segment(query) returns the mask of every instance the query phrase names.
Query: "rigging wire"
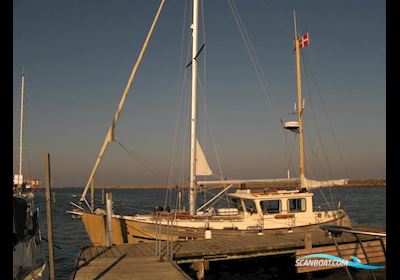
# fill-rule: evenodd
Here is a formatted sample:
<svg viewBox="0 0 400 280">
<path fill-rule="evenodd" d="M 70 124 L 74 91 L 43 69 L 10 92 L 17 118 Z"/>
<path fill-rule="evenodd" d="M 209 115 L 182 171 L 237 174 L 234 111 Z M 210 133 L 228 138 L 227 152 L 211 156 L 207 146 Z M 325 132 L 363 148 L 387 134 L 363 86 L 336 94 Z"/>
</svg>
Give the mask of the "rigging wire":
<svg viewBox="0 0 400 280">
<path fill-rule="evenodd" d="M 190 84 L 188 83 L 187 85 L 184 106 L 182 107 L 186 108 L 186 114 L 183 119 L 184 121 L 184 128 L 183 138 L 183 142 L 181 156 L 180 166 L 179 175 L 179 179 L 180 185 L 184 186 L 186 181 L 185 178 L 187 164 L 184 164 L 185 160 L 185 155 L 186 155 L 185 151 L 189 148 L 188 134 L 189 128 L 188 130 L 189 124 L 190 107 L 189 104 L 190 100 L 189 99 L 189 92 Z M 183 192 L 182 197 L 184 194 Z"/>
<path fill-rule="evenodd" d="M 292 37 L 293 35 L 293 31 L 289 30 L 280 18 L 277 17 L 277 13 L 272 12 L 270 15 L 272 16 L 269 18 L 276 20 L 276 21 L 283 29 L 288 35 L 288 37 Z M 266 0 L 265 0 L 261 2 L 261 3 L 270 10 L 272 10 L 272 7 L 268 5 Z"/>
<path fill-rule="evenodd" d="M 182 36 L 180 50 L 180 58 L 178 74 L 178 87 L 180 90 L 177 96 L 176 105 L 177 110 L 176 121 L 175 125 L 174 136 L 172 144 L 172 148 L 170 164 L 168 176 L 167 185 L 168 186 L 170 185 L 174 167 L 176 149 L 178 132 L 179 128 L 179 123 L 181 112 L 181 106 L 183 101 L 185 80 L 186 80 L 187 69 L 182 67 L 183 63 L 184 45 L 186 36 L 185 35 L 188 31 L 186 30 L 187 18 L 187 1 L 185 1 L 184 9 L 183 13 L 182 32 Z M 169 187 L 167 187 L 165 197 L 165 201 L 164 208 L 167 204 L 167 200 L 170 195 L 171 191 Z M 186 55 L 186 60 L 189 56 L 189 49 Z M 184 73 L 182 74 L 183 69 Z"/>
<path fill-rule="evenodd" d="M 273 106 L 272 97 L 270 93 L 269 83 L 268 83 L 264 73 L 261 66 L 253 44 L 250 38 L 235 4 L 234 0 L 228 0 L 228 2 L 237 25 L 249 55 L 258 79 L 263 90 L 263 94 L 267 97 L 268 103 L 272 112 L 274 112 L 273 116 L 278 119 L 283 120 L 282 119 Z"/>
<path fill-rule="evenodd" d="M 29 139 L 28 137 L 33 135 L 35 134 L 29 133 L 31 131 L 32 127 L 32 123 L 29 123 L 30 120 L 34 120 L 35 119 L 34 115 L 34 111 L 32 107 L 32 102 L 30 102 L 30 98 L 31 96 L 30 94 L 25 94 L 24 99 L 25 99 L 24 103 L 24 107 L 28 109 L 25 115 L 25 129 L 23 130 L 27 131 L 24 133 L 25 137 L 25 143 L 26 148 L 25 148 L 28 155 L 28 157 L 26 157 L 27 161 L 27 166 L 26 171 L 27 169 L 28 178 L 32 179 L 33 177 L 32 153 L 32 149 L 29 144 L 33 142 L 32 141 L 28 141 Z M 27 87 L 25 85 L 25 93 L 26 93 L 26 89 Z M 29 82 L 28 80 L 28 84 L 29 86 Z M 26 80 L 25 83 L 26 85 Z"/>
<path fill-rule="evenodd" d="M 271 89 L 269 88 L 269 84 L 266 78 L 261 66 L 253 44 L 241 18 L 241 17 L 233 0 L 228 0 L 228 1 L 230 7 L 236 23 L 239 29 L 241 35 L 244 42 L 252 63 L 258 79 L 262 87 L 264 96 L 267 97 L 268 103 L 272 112 L 274 117 L 279 119 L 282 123 L 282 118 L 276 110 L 276 106 L 273 106 L 273 102 L 271 94 L 270 95 Z M 275 125 L 279 122 L 274 122 Z"/>
<path fill-rule="evenodd" d="M 326 150 L 323 143 L 322 138 L 318 124 L 316 116 L 316 113 L 313 104 L 313 100 L 311 94 L 308 94 L 308 96 L 310 100 L 310 105 L 313 118 L 313 121 L 321 149 L 323 154 L 326 166 L 326 168 L 328 172 L 328 177 L 332 178 L 332 172 L 326 151 Z M 308 76 L 306 71 L 304 71 L 303 72 L 306 79 L 306 84 L 310 89 L 309 85 L 309 81 Z M 303 68 L 303 70 L 305 70 L 305 68 L 304 64 L 302 64 Z"/>
<path fill-rule="evenodd" d="M 308 94 L 310 101 L 310 105 L 313 118 L 314 126 L 315 124 L 315 129 L 322 152 L 325 162 L 328 173 L 327 174 L 328 179 L 332 178 L 332 174 L 331 169 L 325 149 L 323 143 L 319 128 L 317 123 L 316 116 L 312 100 L 311 94 Z M 303 72 L 306 79 L 306 85 L 310 90 L 308 76 L 306 70 L 305 72 L 305 67 L 303 63 L 302 64 Z M 332 204 L 334 203 L 333 199 L 332 188 L 328 187 Z M 329 207 L 331 208 L 330 204 Z M 310 170 L 310 168 L 307 169 Z"/>
<path fill-rule="evenodd" d="M 223 178 L 223 174 L 222 167 L 221 163 L 220 158 L 217 147 L 211 123 L 208 117 L 206 118 L 205 118 L 206 122 L 205 123 L 205 127 L 207 124 L 208 130 L 209 128 L 210 135 L 212 142 L 214 150 L 216 157 L 219 170 L 220 174 L 219 179 Z M 203 90 L 201 90 L 201 95 L 203 99 L 203 104 L 206 104 L 206 97 L 203 93 Z M 208 112 L 206 106 L 204 106 L 204 112 L 205 117 L 207 115 L 208 116 Z"/>
<path fill-rule="evenodd" d="M 348 170 L 347 166 L 344 160 L 342 152 L 340 147 L 339 142 L 334 132 L 332 123 L 331 122 L 325 105 L 323 101 L 319 87 L 317 83 L 311 67 L 309 65 L 309 73 L 310 71 L 312 81 L 315 87 L 319 97 L 322 106 L 321 106 L 325 115 L 327 119 L 330 130 L 332 134 L 339 153 L 340 158 L 342 162 L 347 178 L 350 178 L 350 174 Z M 308 61 L 310 60 L 308 56 L 304 56 L 307 64 L 308 65 L 312 64 Z M 311 58 L 311 53 L 309 55 Z"/>
<path fill-rule="evenodd" d="M 276 123 L 283 123 L 281 115 L 276 111 L 277 107 L 273 105 L 273 100 L 271 94 L 270 95 L 271 90 L 268 82 L 263 71 L 257 55 L 253 44 L 250 38 L 235 4 L 234 0 L 227 0 L 238 28 L 241 35 L 247 51 L 254 69 L 256 73 L 257 78 L 261 86 L 263 95 L 266 99 L 272 113 L 272 115 L 275 120 L 272 124 L 276 127 Z M 284 137 L 286 136 L 284 130 L 281 125 L 278 129 L 282 130 L 283 136 Z M 287 154 L 289 151 L 284 149 Z"/>
<path fill-rule="evenodd" d="M 297 134 L 294 134 L 294 140 L 290 149 L 289 154 L 288 165 L 288 169 L 290 169 L 291 168 L 294 172 L 295 177 L 297 177 L 298 176 L 297 171 L 297 169 L 293 167 L 293 162 L 292 164 L 293 159 L 292 154 L 293 154 L 296 142 Z M 287 146 L 288 151 L 289 149 L 286 137 L 285 138 L 286 144 Z M 287 135 L 286 133 L 285 136 Z"/>
<path fill-rule="evenodd" d="M 15 104 L 16 110 L 14 110 L 14 119 L 13 123 L 15 124 L 19 124 L 19 119 L 19 114 L 21 110 L 21 96 L 17 89 L 17 94 L 15 95 L 13 95 L 13 104 Z M 19 146 L 19 125 L 15 132 L 17 136 L 12 138 L 17 140 L 15 141 L 17 142 L 14 149 L 18 151 L 15 154 L 17 155 L 17 159 L 14 163 L 15 166 L 12 167 L 17 171 L 12 172 L 14 173 L 12 174 L 18 174 L 19 164 L 18 160 Z M 20 90 L 22 86 L 21 84 L 20 88 Z M 14 151 L 13 154 L 14 156 Z"/>
<path fill-rule="evenodd" d="M 203 141 L 201 141 L 204 151 L 206 148 L 206 137 L 207 129 L 206 131 L 207 119 L 207 113 L 206 92 L 206 54 L 207 48 L 204 48 L 203 55 L 203 66 L 202 68 L 203 72 L 202 81 L 199 81 L 201 96 L 203 97 L 203 116 L 204 120 L 203 125 L 203 137 L 202 135 Z M 203 45 L 199 51 L 200 52 L 206 44 L 205 22 L 204 9 L 204 1 L 200 1 L 201 5 L 201 13 L 202 25 L 201 23 L 202 29 L 202 35 Z M 204 199 L 205 201 L 206 197 L 204 194 Z M 203 178 L 204 180 L 204 175 Z"/>
<path fill-rule="evenodd" d="M 179 105 L 177 109 L 177 118 L 176 122 L 174 139 L 173 144 L 173 152 L 172 159 L 170 163 L 170 170 L 168 178 L 168 185 L 170 185 L 171 179 L 174 175 L 173 176 L 173 171 L 175 159 L 175 154 L 177 143 L 177 138 L 182 111 L 181 109 L 182 105 L 181 106 L 182 103 L 187 104 L 187 99 L 188 101 L 187 95 L 183 94 L 188 91 L 188 84 L 186 84 L 186 91 L 185 88 L 185 81 L 187 81 L 186 71 L 185 70 L 184 78 L 182 82 L 182 84 L 179 99 Z M 168 195 L 169 197 L 169 203 L 171 199 L 171 194 L 172 190 L 169 188 L 167 188 L 166 193 L 165 207 L 167 205 Z M 178 175 L 177 184 L 179 185 L 183 183 L 182 181 L 181 183 Z M 182 151 L 183 155 L 184 151 Z"/>
<path fill-rule="evenodd" d="M 140 165 L 141 165 L 156 177 L 159 179 L 165 179 L 165 176 L 162 175 L 158 173 L 152 169 L 149 163 L 142 157 L 130 149 L 129 149 L 125 146 L 117 139 L 114 140 L 130 155 L 135 159 L 137 160 Z"/>
</svg>

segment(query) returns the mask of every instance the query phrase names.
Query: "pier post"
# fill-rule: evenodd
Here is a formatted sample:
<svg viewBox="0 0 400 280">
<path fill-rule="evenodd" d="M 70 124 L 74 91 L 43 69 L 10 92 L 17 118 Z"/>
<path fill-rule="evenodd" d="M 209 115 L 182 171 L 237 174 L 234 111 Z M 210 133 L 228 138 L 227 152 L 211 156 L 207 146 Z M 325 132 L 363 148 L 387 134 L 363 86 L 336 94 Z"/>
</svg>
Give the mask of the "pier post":
<svg viewBox="0 0 400 280">
<path fill-rule="evenodd" d="M 111 247 L 112 245 L 112 193 L 107 193 L 106 196 L 106 235 L 107 247 Z"/>
<path fill-rule="evenodd" d="M 180 186 L 176 186 L 178 190 L 178 210 L 181 210 L 182 208 L 182 192 L 181 188 L 178 187 Z"/>
<path fill-rule="evenodd" d="M 53 234 L 52 228 L 52 224 L 51 201 L 51 174 L 50 161 L 50 157 L 49 153 L 45 153 L 45 174 L 46 182 L 45 180 L 46 192 L 46 210 L 47 224 L 48 246 L 49 264 L 50 276 L 50 280 L 55 280 L 54 259 Z"/>
<path fill-rule="evenodd" d="M 101 204 L 104 205 L 105 204 L 105 200 L 104 187 L 102 189 L 101 200 Z"/>
<path fill-rule="evenodd" d="M 204 280 L 205 278 L 205 266 L 206 266 L 204 261 L 200 261 L 192 263 L 191 268 L 196 271 L 197 280 Z M 207 267 L 208 269 L 208 265 L 207 263 Z"/>
<path fill-rule="evenodd" d="M 306 232 L 305 234 L 304 243 L 305 249 L 311 249 L 312 247 L 312 233 L 310 232 Z"/>
</svg>

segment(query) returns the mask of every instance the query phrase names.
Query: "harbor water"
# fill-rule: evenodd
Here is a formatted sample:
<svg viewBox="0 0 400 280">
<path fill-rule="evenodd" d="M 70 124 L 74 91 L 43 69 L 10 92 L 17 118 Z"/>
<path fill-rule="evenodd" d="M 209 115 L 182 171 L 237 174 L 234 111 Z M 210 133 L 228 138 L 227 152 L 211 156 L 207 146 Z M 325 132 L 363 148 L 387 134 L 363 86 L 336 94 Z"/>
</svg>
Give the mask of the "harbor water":
<svg viewBox="0 0 400 280">
<path fill-rule="evenodd" d="M 80 219 L 74 219 L 66 211 L 73 208 L 69 201 L 77 203 L 82 192 L 82 188 L 56 188 L 56 203 L 53 208 L 53 236 L 55 244 L 55 267 L 56 279 L 69 279 L 74 269 L 75 262 L 74 257 L 83 246 L 90 246 L 90 243 Z M 313 191 L 314 195 L 314 209 L 319 211 L 319 207 L 323 210 L 331 208 L 336 209 L 339 203 L 347 212 L 353 223 L 386 228 L 386 187 L 336 187 L 322 190 L 318 189 Z M 206 271 L 206 279 L 245 279 L 283 279 L 292 263 L 290 259 L 286 262 L 281 260 L 278 261 L 259 259 L 237 262 L 220 262 L 210 264 L 210 270 Z M 105 192 L 112 192 L 114 213 L 127 215 L 140 214 L 148 214 L 155 206 L 168 204 L 173 209 L 176 205 L 175 192 L 170 193 L 163 189 L 147 189 L 145 190 L 105 190 Z M 47 239 L 45 204 L 45 193 L 43 188 L 36 195 L 36 204 L 39 208 L 39 220 L 42 236 Z M 335 271 L 312 273 L 312 279 L 348 279 L 344 269 L 339 269 Z M 352 271 L 353 279 L 371 279 L 370 271 Z M 101 207 L 101 189 L 96 189 L 95 195 L 96 207 Z M 198 198 L 199 204 L 204 199 L 210 198 L 210 194 L 199 194 Z M 377 279 L 385 279 L 384 271 L 377 271 Z M 292 278 L 305 279 L 306 275 L 288 275 Z M 184 271 L 190 272 L 189 267 L 183 267 Z M 45 248 L 47 254 L 47 243 L 44 242 Z"/>
</svg>

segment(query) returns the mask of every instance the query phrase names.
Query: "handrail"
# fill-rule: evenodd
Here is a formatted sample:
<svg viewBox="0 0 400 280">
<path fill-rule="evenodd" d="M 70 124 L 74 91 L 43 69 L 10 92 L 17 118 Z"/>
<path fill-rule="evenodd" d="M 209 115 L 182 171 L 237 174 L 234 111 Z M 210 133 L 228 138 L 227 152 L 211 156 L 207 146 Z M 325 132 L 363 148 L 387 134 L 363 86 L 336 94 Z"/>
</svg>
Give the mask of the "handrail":
<svg viewBox="0 0 400 280">
<path fill-rule="evenodd" d="M 320 228 L 334 233 L 340 233 L 344 232 L 348 233 L 357 234 L 368 235 L 373 236 L 386 237 L 386 232 L 379 232 L 363 231 L 353 230 L 352 228 L 348 227 L 332 225 L 321 225 Z"/>
<path fill-rule="evenodd" d="M 173 222 L 174 220 L 172 212 L 165 216 L 166 221 L 165 234 L 166 238 L 164 244 L 165 242 L 165 251 L 164 255 L 162 254 L 163 248 L 163 242 L 162 233 L 163 235 L 162 226 L 163 228 L 162 221 L 163 219 L 159 212 L 155 212 L 155 223 L 156 227 L 155 240 L 155 253 L 157 257 L 163 258 L 165 255 L 168 259 L 172 260 L 173 254 Z"/>
<path fill-rule="evenodd" d="M 336 240 L 336 236 L 339 232 L 339 234 L 344 233 L 348 233 L 352 234 L 356 237 L 357 241 L 360 245 L 368 265 L 370 264 L 370 262 L 363 244 L 359 236 L 357 235 L 366 235 L 379 237 L 380 242 L 381 244 L 382 250 L 386 260 L 386 250 L 384 245 L 383 238 L 386 238 L 386 232 L 377 232 L 365 231 L 353 230 L 352 228 L 348 227 L 333 225 L 321 225 L 320 227 L 321 229 L 334 234 L 332 237 L 333 240 L 338 253 L 339 257 L 342 257 Z M 347 266 L 344 267 L 349 278 L 351 280 L 353 279 Z M 372 276 L 374 280 L 376 280 L 376 276 L 372 270 L 370 270 Z"/>
</svg>

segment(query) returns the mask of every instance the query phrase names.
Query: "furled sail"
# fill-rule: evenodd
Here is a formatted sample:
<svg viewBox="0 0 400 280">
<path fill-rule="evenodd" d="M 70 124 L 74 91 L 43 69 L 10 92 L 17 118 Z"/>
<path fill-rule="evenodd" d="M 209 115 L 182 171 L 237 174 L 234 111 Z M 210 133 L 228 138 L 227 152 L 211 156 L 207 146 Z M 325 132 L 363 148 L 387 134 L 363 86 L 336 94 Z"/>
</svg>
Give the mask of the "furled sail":
<svg viewBox="0 0 400 280">
<path fill-rule="evenodd" d="M 209 166 L 202 149 L 197 139 L 196 140 L 196 175 L 207 176 L 208 176 L 213 174 Z"/>
<path fill-rule="evenodd" d="M 302 176 L 301 179 L 301 186 L 306 188 L 308 189 L 324 187 L 340 186 L 344 186 L 348 183 L 348 179 L 344 179 L 328 180 L 321 181 L 319 180 L 315 180 L 309 179 L 304 176 Z"/>
</svg>

